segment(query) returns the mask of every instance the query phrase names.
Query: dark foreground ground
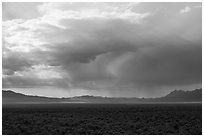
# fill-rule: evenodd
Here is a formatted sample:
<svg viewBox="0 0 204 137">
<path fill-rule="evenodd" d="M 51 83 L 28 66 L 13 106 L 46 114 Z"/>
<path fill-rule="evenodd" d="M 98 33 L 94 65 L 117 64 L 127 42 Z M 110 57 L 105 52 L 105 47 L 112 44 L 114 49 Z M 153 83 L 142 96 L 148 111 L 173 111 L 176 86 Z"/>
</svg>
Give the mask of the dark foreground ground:
<svg viewBox="0 0 204 137">
<path fill-rule="evenodd" d="M 134 105 L 120 104 L 115 104 L 110 105 L 106 104 L 41 104 L 35 105 L 15 105 L 3 106 L 2 123 L 2 129 L 3 135 L 8 134 L 33 134 L 38 135 L 45 134 L 49 135 L 50 134 L 90 134 L 100 134 L 109 135 L 118 134 L 122 135 L 135 134 L 147 134 L 145 135 L 154 134 L 202 134 L 202 104 L 138 104 Z"/>
</svg>

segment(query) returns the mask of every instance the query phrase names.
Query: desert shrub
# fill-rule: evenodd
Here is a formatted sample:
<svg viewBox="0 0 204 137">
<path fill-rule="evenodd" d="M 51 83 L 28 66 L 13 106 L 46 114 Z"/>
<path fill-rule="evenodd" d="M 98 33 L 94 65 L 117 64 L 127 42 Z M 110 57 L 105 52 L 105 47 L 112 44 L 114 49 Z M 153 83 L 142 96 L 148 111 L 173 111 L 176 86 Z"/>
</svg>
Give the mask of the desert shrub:
<svg viewBox="0 0 204 137">
<path fill-rule="evenodd" d="M 202 107 L 198 105 L 197 106 L 189 105 L 148 105 L 124 105 L 100 106 L 100 107 L 92 105 L 88 106 L 84 107 L 76 106 L 69 106 L 66 108 L 55 108 L 51 108 L 43 110 L 39 110 L 34 108 L 26 110 L 25 109 L 21 110 L 16 109 L 8 110 L 4 110 L 2 116 L 2 134 L 6 135 L 9 134 L 19 134 L 48 135 L 52 135 L 56 134 L 63 135 L 65 134 L 70 135 L 82 134 L 86 135 L 113 135 L 117 134 L 121 135 L 138 134 L 152 135 L 159 134 L 159 135 L 164 134 L 189 134 L 193 135 L 202 134 Z"/>
</svg>

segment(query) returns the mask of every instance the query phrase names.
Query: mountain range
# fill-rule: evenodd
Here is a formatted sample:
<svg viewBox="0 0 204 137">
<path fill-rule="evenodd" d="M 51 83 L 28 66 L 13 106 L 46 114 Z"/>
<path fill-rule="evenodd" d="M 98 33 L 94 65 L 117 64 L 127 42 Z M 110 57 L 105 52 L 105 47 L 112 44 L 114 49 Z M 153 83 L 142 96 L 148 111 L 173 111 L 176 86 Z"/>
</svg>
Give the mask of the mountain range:
<svg viewBox="0 0 204 137">
<path fill-rule="evenodd" d="M 49 97 L 37 96 L 26 95 L 9 90 L 2 90 L 2 103 L 5 104 L 24 103 L 153 103 L 172 102 L 170 103 L 179 102 L 202 102 L 202 89 L 196 89 L 191 91 L 175 90 L 163 97 L 153 98 L 139 98 L 133 97 L 129 98 L 123 97 L 116 98 L 110 97 L 92 96 L 88 95 L 72 97 L 64 98 L 53 98 Z"/>
</svg>

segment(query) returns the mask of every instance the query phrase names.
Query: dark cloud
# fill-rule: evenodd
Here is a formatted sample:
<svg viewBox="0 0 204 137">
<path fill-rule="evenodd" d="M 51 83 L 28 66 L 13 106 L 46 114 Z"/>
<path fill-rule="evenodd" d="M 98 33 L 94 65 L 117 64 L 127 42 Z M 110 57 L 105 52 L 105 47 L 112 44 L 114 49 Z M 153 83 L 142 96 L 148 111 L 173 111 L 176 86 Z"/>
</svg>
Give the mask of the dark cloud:
<svg viewBox="0 0 204 137">
<path fill-rule="evenodd" d="M 121 55 L 117 53 L 107 53 L 105 54 L 99 55 L 93 60 L 87 63 L 77 63 L 73 64 L 69 67 L 67 67 L 67 71 L 71 73 L 70 74 L 72 78 L 72 80 L 77 81 L 98 81 L 111 80 L 115 78 L 108 69 L 107 67 L 111 62 L 113 60 L 119 56 Z"/>
<path fill-rule="evenodd" d="M 39 19 L 27 21 L 27 30 L 21 30 L 22 25 L 14 27 L 13 31 L 7 29 L 9 35 L 5 35 L 7 42 L 6 44 L 12 46 L 9 42 L 13 42 L 12 36 L 20 35 L 20 30 L 31 35 L 24 41 L 32 41 L 35 46 L 27 53 L 13 50 L 12 52 L 8 49 L 4 48 L 5 56 L 3 56 L 3 74 L 8 76 L 3 78 L 3 87 L 30 87 L 51 86 L 62 87 L 66 89 L 76 88 L 81 89 L 101 92 L 105 90 L 115 95 L 118 94 L 122 96 L 128 95 L 151 96 L 163 94 L 165 89 L 170 89 L 194 85 L 198 85 L 202 83 L 202 37 L 201 10 L 193 8 L 196 4 L 176 4 L 153 3 L 149 4 L 142 4 L 137 8 L 135 7 L 123 12 L 116 13 L 120 9 L 113 11 L 109 8 L 100 7 L 100 16 L 96 15 L 91 12 L 90 17 L 82 16 L 77 14 L 88 7 L 79 8 L 81 9 L 74 11 L 76 15 L 80 16 L 81 18 L 72 17 L 72 10 L 69 17 L 59 15 L 55 17 L 54 11 L 48 11 L 54 14 L 43 16 L 48 20 Z M 45 69 L 41 66 L 35 71 L 36 75 L 32 77 L 28 77 L 15 75 L 15 71 L 24 76 L 24 72 L 28 73 L 32 73 L 31 69 L 35 69 L 36 65 L 46 65 Z M 191 6 L 192 10 L 186 14 L 182 14 L 178 12 L 186 6 Z M 60 74 L 59 78 L 51 77 L 45 79 L 39 78 L 43 76 L 54 75 L 58 76 Z M 62 6 L 63 11 L 62 14 L 68 10 L 66 6 Z M 143 18 L 143 13 L 150 12 L 147 17 Z M 24 42 L 15 43 L 16 48 Z M 57 9 L 62 5 L 57 5 L 53 7 Z M 120 16 L 114 19 L 113 15 Z M 132 19 L 133 15 L 139 18 Z M 48 8 L 54 6 L 47 4 Z M 50 68 L 51 72 L 45 74 Z M 37 75 L 39 69 L 40 75 Z M 108 16 L 101 16 L 103 14 Z"/>
<path fill-rule="evenodd" d="M 141 52 L 136 53 L 134 52 L 130 53 L 130 58 L 119 67 L 119 75 L 122 82 L 127 83 L 133 83 L 136 85 L 146 87 L 162 86 L 183 85 L 194 84 L 203 82 L 202 81 L 202 49 L 200 45 L 201 43 L 198 45 L 190 42 L 185 45 L 180 44 L 182 43 L 176 43 L 180 45 L 172 45 L 168 42 L 168 46 L 163 45 L 156 47 L 152 48 L 150 47 L 146 49 L 142 49 Z"/>
<path fill-rule="evenodd" d="M 4 55 L 3 58 L 2 66 L 3 70 L 3 74 L 8 75 L 12 75 L 17 71 L 22 71 L 26 69 L 27 68 L 31 67 L 33 63 L 29 59 L 24 56 L 21 55 L 23 54 L 17 53 L 10 53 L 12 54 L 7 54 L 6 58 Z"/>
<path fill-rule="evenodd" d="M 162 88 L 163 90 L 176 87 L 195 84 L 202 83 L 202 50 L 201 43 L 194 43 L 178 38 L 168 40 L 160 40 L 160 43 L 156 42 L 152 42 L 152 45 L 147 45 L 142 48 L 136 51 L 125 51 L 121 54 L 115 53 L 111 53 L 102 54 L 98 56 L 93 60 L 86 63 L 75 63 L 65 68 L 72 78 L 72 84 L 73 86 L 92 90 L 100 90 L 104 89 L 114 91 L 126 91 L 129 95 L 133 92 L 137 93 L 137 95 L 141 95 L 146 96 L 158 94 Z M 176 43 L 168 42 L 170 41 L 174 41 Z M 136 91 L 142 91 L 142 94 Z M 164 94 L 167 91 L 163 91 Z"/>
</svg>

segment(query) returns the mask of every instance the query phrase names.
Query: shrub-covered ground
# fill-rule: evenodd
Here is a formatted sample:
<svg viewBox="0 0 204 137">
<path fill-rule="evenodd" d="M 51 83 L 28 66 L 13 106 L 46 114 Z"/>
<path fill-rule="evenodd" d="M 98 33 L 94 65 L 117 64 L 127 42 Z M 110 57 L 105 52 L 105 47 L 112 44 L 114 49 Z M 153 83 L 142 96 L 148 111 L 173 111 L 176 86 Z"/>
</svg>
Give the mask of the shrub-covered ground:
<svg viewBox="0 0 204 137">
<path fill-rule="evenodd" d="M 15 105 L 3 106 L 2 121 L 2 131 L 3 135 L 8 134 L 31 134 L 40 135 L 45 134 L 49 135 L 58 134 L 69 134 L 73 135 L 78 134 L 86 134 L 90 135 L 92 134 L 99 135 L 97 134 L 110 135 L 117 134 L 121 135 L 136 134 L 143 134 L 147 135 L 152 134 L 202 134 L 202 104 L 137 104 L 133 105 L 123 104 L 58 104 L 37 104 L 35 105 Z"/>
</svg>

